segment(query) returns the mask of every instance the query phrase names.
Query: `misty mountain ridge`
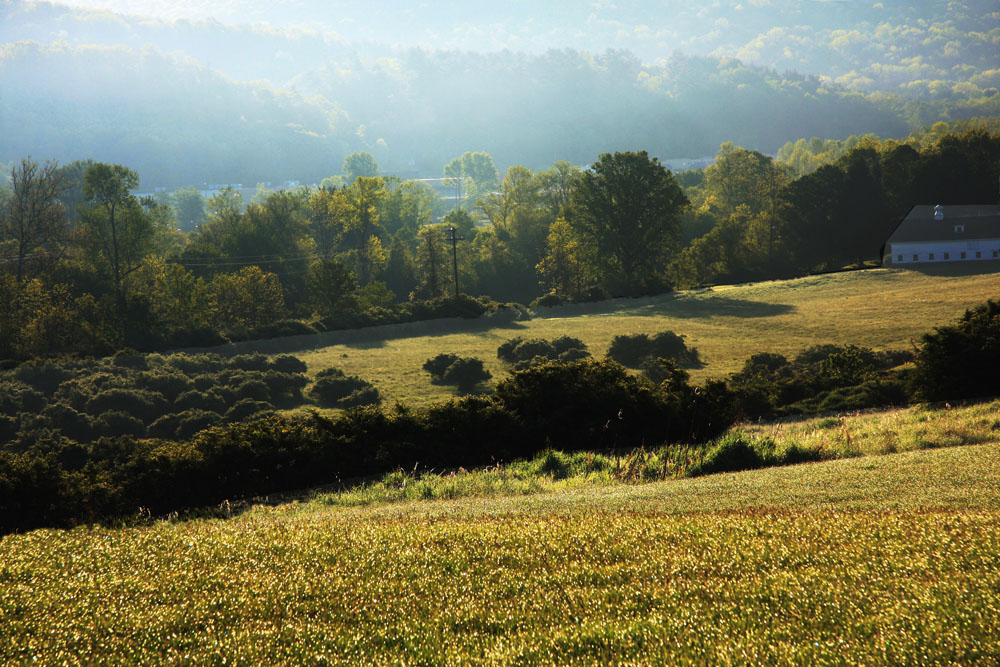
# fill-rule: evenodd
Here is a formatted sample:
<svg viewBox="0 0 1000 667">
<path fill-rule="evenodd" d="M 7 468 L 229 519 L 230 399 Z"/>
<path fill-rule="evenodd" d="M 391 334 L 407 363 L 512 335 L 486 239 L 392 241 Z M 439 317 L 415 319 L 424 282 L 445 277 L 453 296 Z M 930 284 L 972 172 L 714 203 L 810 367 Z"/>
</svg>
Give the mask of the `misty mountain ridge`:
<svg viewBox="0 0 1000 667">
<path fill-rule="evenodd" d="M 663 158 L 709 156 L 726 140 L 773 154 L 786 141 L 813 136 L 839 138 L 867 132 L 900 137 L 922 122 L 997 113 L 999 14 L 990 2 L 951 3 L 948 14 L 936 4 L 754 1 L 707 6 L 683 0 L 655 4 L 632 2 L 580 4 L 559 0 L 539 8 L 518 0 L 502 7 L 440 2 L 415 9 L 405 2 L 339 2 L 335 12 L 317 2 L 299 2 L 292 14 L 285 4 L 235 0 L 218 20 L 199 18 L 207 3 L 178 4 L 194 18 L 150 18 L 55 4 L 5 1 L 0 8 L 0 130 L 0 163 L 26 155 L 63 161 L 86 158 L 126 163 L 139 171 L 145 185 L 296 179 L 312 183 L 339 171 L 344 155 L 355 150 L 372 150 L 385 170 L 434 177 L 449 159 L 467 150 L 487 150 L 501 167 L 520 163 L 538 169 L 564 158 L 585 165 L 607 150 L 644 149 Z M 100 2 L 124 10 L 166 10 L 156 3 Z M 865 97 L 850 91 L 887 90 Z"/>
</svg>

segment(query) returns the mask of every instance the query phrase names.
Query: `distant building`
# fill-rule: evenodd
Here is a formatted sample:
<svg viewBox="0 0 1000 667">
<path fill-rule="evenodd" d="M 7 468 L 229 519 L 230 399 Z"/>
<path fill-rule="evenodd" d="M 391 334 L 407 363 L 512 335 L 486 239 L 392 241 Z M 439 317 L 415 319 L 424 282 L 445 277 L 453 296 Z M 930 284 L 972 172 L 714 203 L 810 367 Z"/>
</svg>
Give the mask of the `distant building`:
<svg viewBox="0 0 1000 667">
<path fill-rule="evenodd" d="M 965 205 L 943 206 L 918 205 L 913 207 L 889 238 L 883 251 L 883 257 L 885 265 L 904 266 L 918 264 L 1000 259 L 1000 205 Z"/>
</svg>

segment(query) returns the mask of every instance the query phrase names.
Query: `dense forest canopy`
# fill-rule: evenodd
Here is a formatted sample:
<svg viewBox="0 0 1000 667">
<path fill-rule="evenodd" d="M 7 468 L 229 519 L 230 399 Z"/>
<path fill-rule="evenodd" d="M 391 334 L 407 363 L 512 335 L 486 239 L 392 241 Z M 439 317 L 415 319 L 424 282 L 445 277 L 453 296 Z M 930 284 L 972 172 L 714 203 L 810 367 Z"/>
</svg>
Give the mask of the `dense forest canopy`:
<svg viewBox="0 0 1000 667">
<path fill-rule="evenodd" d="M 316 183 L 335 172 L 345 156 L 359 149 L 373 152 L 384 170 L 410 176 L 439 177 L 444 163 L 467 150 L 490 152 L 501 170 L 516 163 L 540 170 L 560 159 L 583 165 L 606 150 L 646 150 L 663 160 L 711 157 L 724 140 L 772 155 L 784 143 L 811 136 L 840 141 L 864 132 L 897 138 L 934 121 L 1000 114 L 1000 14 L 992 2 L 894 3 L 755 1 L 709 5 L 683 0 L 661 3 L 546 3 L 545 10 L 521 1 L 492 6 L 479 3 L 436 3 L 415 9 L 404 3 L 338 3 L 336 13 L 311 2 L 296 3 L 294 14 L 281 3 L 231 2 L 213 19 L 197 1 L 164 5 L 121 1 L 60 4 L 6 0 L 0 7 L 0 162 L 10 163 L 25 155 L 64 161 L 89 158 L 128 165 L 142 175 L 144 187 L 289 180 Z"/>
</svg>

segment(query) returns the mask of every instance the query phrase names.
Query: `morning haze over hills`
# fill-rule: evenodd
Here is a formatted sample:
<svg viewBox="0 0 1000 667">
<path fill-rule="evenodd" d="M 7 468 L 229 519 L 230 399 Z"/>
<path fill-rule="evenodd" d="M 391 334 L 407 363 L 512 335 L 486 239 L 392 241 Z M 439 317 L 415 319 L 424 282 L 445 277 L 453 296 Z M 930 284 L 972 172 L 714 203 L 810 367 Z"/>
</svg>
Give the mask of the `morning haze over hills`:
<svg viewBox="0 0 1000 667">
<path fill-rule="evenodd" d="M 312 184 L 340 171 L 344 156 L 359 150 L 372 151 L 383 171 L 411 177 L 439 177 L 447 161 L 469 150 L 490 152 L 501 171 L 516 163 L 540 170 L 561 159 L 585 166 L 607 150 L 646 150 L 664 160 L 713 156 L 724 141 L 773 155 L 784 143 L 803 138 L 841 139 L 867 133 L 899 138 L 936 121 L 995 115 L 998 110 L 1000 14 L 993 2 L 897 3 L 751 1 L 740 3 L 659 2 L 531 3 L 321 3 L 73 2 L 64 4 L 6 1 L 0 4 L 0 125 L 0 162 L 12 162 L 25 155 L 64 162 L 87 158 L 125 164 L 139 173 L 144 187 L 226 182 L 299 181 Z"/>
</svg>

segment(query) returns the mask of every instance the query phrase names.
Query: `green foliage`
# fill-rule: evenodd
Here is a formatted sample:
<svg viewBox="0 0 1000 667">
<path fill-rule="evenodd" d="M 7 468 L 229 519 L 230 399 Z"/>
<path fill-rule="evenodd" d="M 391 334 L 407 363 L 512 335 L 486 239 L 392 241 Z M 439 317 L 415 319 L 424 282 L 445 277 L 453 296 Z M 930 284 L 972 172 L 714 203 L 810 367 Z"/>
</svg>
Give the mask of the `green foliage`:
<svg viewBox="0 0 1000 667">
<path fill-rule="evenodd" d="M 670 331 L 662 331 L 651 336 L 643 333 L 637 334 L 618 335 L 613 338 L 606 356 L 628 367 L 638 368 L 648 361 L 663 358 L 674 361 L 685 367 L 699 367 L 700 363 L 697 350 L 686 346 L 683 336 Z"/>
<path fill-rule="evenodd" d="M 530 339 L 526 340 L 521 337 L 512 338 L 499 346 L 497 350 L 497 357 L 503 361 L 513 366 L 517 371 L 551 361 L 577 361 L 590 356 L 586 345 L 579 339 L 564 335 L 550 341 L 545 339 Z"/>
<path fill-rule="evenodd" d="M 781 354 L 759 353 L 748 358 L 742 370 L 729 378 L 728 384 L 740 396 L 741 410 L 750 418 L 775 414 L 795 414 L 864 409 L 889 405 L 902 405 L 909 402 L 909 395 L 902 377 L 891 369 L 913 359 L 913 354 L 903 351 L 875 352 L 867 348 L 823 344 L 804 349 L 791 363 Z"/>
<path fill-rule="evenodd" d="M 911 378 L 911 386 L 921 400 L 937 400 L 990 397 L 1000 394 L 1000 380 L 996 374 L 1000 364 L 1000 301 L 991 300 L 967 311 L 955 324 L 936 328 L 934 332 L 924 335 Z"/>
<path fill-rule="evenodd" d="M 308 393 L 319 405 L 332 408 L 343 407 L 352 407 L 358 405 L 376 404 L 381 401 L 374 387 L 368 382 L 359 377 L 345 375 L 342 370 L 335 368 L 327 368 L 317 373 L 315 382 Z"/>
<path fill-rule="evenodd" d="M 453 354 L 443 353 L 424 362 L 423 369 L 429 373 L 434 383 L 453 385 L 462 393 L 471 393 L 475 388 L 488 380 L 492 377 L 491 373 L 484 369 L 482 360 L 469 357 L 460 357 Z"/>
<path fill-rule="evenodd" d="M 642 151 L 601 155 L 582 176 L 572 196 L 573 215 L 569 222 L 573 230 L 584 242 L 597 250 L 596 257 L 602 268 L 602 284 L 630 293 L 642 291 L 642 283 L 664 268 L 664 261 L 676 247 L 680 234 L 680 213 L 688 204 L 688 200 L 670 172 L 656 159 Z"/>
</svg>

